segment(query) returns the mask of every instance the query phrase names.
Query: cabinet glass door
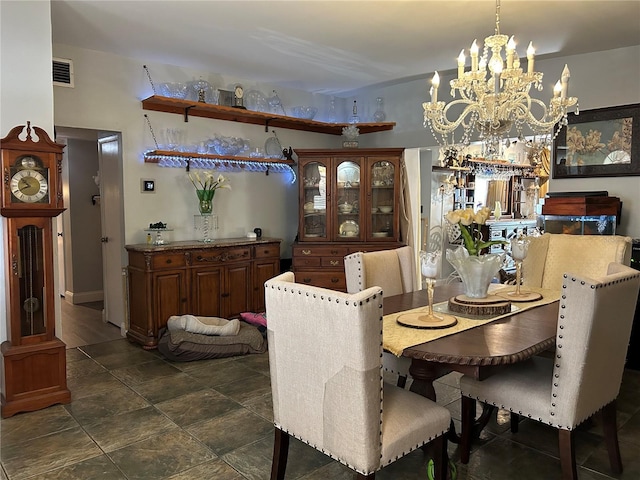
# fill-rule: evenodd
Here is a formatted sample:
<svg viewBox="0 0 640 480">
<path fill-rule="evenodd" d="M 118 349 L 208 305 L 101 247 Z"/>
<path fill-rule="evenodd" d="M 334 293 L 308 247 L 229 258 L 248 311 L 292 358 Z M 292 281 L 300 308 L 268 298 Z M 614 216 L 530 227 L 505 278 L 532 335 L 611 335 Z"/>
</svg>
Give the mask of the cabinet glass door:
<svg viewBox="0 0 640 480">
<path fill-rule="evenodd" d="M 384 238 L 394 236 L 394 227 L 395 223 L 394 219 L 395 211 L 395 180 L 396 174 L 394 165 L 387 161 L 379 161 L 372 164 L 370 173 L 371 187 L 371 223 L 372 229 L 371 234 L 373 238 Z"/>
<path fill-rule="evenodd" d="M 360 167 L 357 163 L 350 161 L 340 161 L 337 165 L 336 175 L 337 187 L 337 205 L 336 209 L 338 232 L 339 239 L 358 239 L 361 237 L 360 212 L 361 205 L 360 192 L 361 192 L 360 183 L 361 176 Z"/>
<path fill-rule="evenodd" d="M 302 236 L 307 239 L 327 239 L 327 166 L 319 162 L 309 162 L 303 168 L 302 182 L 304 199 L 303 208 L 303 220 Z"/>
</svg>

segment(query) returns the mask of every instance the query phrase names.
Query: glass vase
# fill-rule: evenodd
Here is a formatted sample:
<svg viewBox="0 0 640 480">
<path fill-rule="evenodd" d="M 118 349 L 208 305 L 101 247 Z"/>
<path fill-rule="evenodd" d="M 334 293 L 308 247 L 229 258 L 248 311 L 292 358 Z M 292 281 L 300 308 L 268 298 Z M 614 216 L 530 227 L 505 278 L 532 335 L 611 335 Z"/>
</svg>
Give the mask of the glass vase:
<svg viewBox="0 0 640 480">
<path fill-rule="evenodd" d="M 215 192 L 215 190 L 195 190 L 199 201 L 199 210 L 201 214 L 212 214 L 212 204 Z"/>
<path fill-rule="evenodd" d="M 381 97 L 377 97 L 376 100 L 376 109 L 373 115 L 373 121 L 377 123 L 380 123 L 385 121 L 386 117 L 386 115 L 384 111 L 383 102 L 383 98 Z"/>
<path fill-rule="evenodd" d="M 464 286 L 465 296 L 472 298 L 486 298 L 488 294 L 488 289 L 493 279 L 503 265 L 505 253 L 474 256 L 470 256 L 463 245 L 454 250 L 448 249 L 446 252 L 446 260 L 453 266 L 463 282 Z"/>
</svg>

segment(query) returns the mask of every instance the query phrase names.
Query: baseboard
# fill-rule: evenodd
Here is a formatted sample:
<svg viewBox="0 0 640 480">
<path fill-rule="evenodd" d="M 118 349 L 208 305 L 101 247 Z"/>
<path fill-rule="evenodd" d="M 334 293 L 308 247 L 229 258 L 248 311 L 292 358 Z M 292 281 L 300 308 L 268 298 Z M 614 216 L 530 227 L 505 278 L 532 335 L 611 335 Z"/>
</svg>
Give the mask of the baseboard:
<svg viewBox="0 0 640 480">
<path fill-rule="evenodd" d="M 65 291 L 65 299 L 73 305 L 91 302 L 102 301 L 104 300 L 104 294 L 103 290 L 98 290 L 100 291 L 82 292 L 76 293 L 68 291 Z"/>
</svg>

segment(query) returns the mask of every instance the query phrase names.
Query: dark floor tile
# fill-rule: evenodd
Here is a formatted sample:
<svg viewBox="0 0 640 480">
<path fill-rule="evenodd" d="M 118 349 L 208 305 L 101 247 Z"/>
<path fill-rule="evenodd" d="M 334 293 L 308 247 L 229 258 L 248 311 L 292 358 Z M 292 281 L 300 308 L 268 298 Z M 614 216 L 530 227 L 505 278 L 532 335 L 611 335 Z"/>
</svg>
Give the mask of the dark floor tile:
<svg viewBox="0 0 640 480">
<path fill-rule="evenodd" d="M 84 360 L 88 358 L 90 358 L 85 353 L 76 348 L 71 348 L 66 350 L 66 361 L 67 365 L 76 361 L 80 360 Z"/>
<path fill-rule="evenodd" d="M 143 408 L 149 405 L 147 401 L 142 397 L 123 384 L 114 386 L 107 392 L 103 392 L 87 397 L 74 400 L 64 408 L 82 425 L 89 423 L 93 423 L 102 418 L 120 414 L 126 412 Z"/>
<path fill-rule="evenodd" d="M 248 409 L 266 420 L 271 423 L 273 422 L 273 405 L 271 392 L 266 394 L 259 397 L 254 398 L 242 404 Z"/>
<path fill-rule="evenodd" d="M 78 347 L 82 351 L 93 358 L 98 358 L 104 355 L 109 355 L 120 352 L 121 353 L 141 350 L 140 346 L 134 344 L 128 340 L 123 338 L 106 342 Z"/>
<path fill-rule="evenodd" d="M 169 436 L 177 432 L 175 424 L 154 407 L 148 407 L 100 419 L 92 423 L 84 425 L 84 429 L 104 452 L 110 452 L 164 432 Z"/>
<path fill-rule="evenodd" d="M 302 476 L 299 480 L 325 480 L 329 479 L 334 480 L 353 480 L 354 475 L 352 470 L 336 461 L 333 461 L 308 474 Z M 377 474 L 375 478 L 379 478 Z"/>
<path fill-rule="evenodd" d="M 270 476 L 273 448 L 273 427 L 272 432 L 258 441 L 238 448 L 226 454 L 222 458 L 236 469 L 241 472 L 244 477 L 250 480 L 268 480 Z M 333 462 L 328 456 L 291 437 L 285 479 L 297 479 L 323 466 Z"/>
<path fill-rule="evenodd" d="M 215 455 L 207 448 L 183 430 L 177 429 L 172 434 L 162 433 L 114 451 L 109 454 L 112 460 L 125 475 L 128 480 L 150 480 L 163 479 L 182 472 L 215 459 Z"/>
<path fill-rule="evenodd" d="M 235 361 L 240 364 L 250 369 L 268 376 L 270 375 L 269 364 L 269 358 L 268 353 L 269 352 L 261 354 L 254 354 L 246 355 L 241 357 L 237 357 Z"/>
<path fill-rule="evenodd" d="M 241 380 L 245 381 L 251 377 L 264 377 L 264 376 L 236 362 L 231 361 L 222 364 L 217 368 L 212 368 L 206 367 L 190 370 L 189 374 L 206 385 L 214 388 L 221 385 Z"/>
<path fill-rule="evenodd" d="M 594 450 L 591 456 L 584 462 L 583 467 L 605 475 L 620 479 L 627 480 L 640 478 L 640 445 L 637 443 L 632 443 L 624 441 L 619 441 L 620 451 L 623 467 L 623 473 L 620 475 L 613 474 L 611 470 L 606 446 L 602 443 Z"/>
<path fill-rule="evenodd" d="M 227 463 L 220 459 L 215 459 L 184 471 L 175 475 L 170 476 L 165 480 L 244 480 L 244 477 Z"/>
<path fill-rule="evenodd" d="M 620 441 L 624 441 L 635 444 L 640 446 L 640 411 L 633 415 L 623 423 L 619 422 L 620 427 L 619 428 L 618 436 Z M 636 401 L 640 404 L 640 392 L 636 396 Z"/>
<path fill-rule="evenodd" d="M 67 377 L 68 382 L 69 380 L 84 376 L 93 375 L 101 373 L 106 372 L 106 369 L 90 358 L 80 359 L 71 363 L 66 365 Z"/>
<path fill-rule="evenodd" d="M 79 427 L 78 423 L 65 409 L 62 405 L 55 405 L 38 411 L 15 415 L 9 418 L 0 420 L 0 448 L 4 448 L 13 444 L 27 441 L 39 437 L 64 430 Z"/>
<path fill-rule="evenodd" d="M 164 361 L 159 359 L 156 359 L 142 364 L 111 370 L 112 374 L 123 382 L 128 385 L 134 386 L 141 383 L 157 380 L 159 381 L 171 376 L 178 375 L 181 373 L 178 369 Z"/>
<path fill-rule="evenodd" d="M 3 466 L 11 480 L 21 480 L 94 457 L 103 454 L 90 438 L 81 428 L 73 428 L 12 445 L 2 448 L 0 455 Z"/>
<path fill-rule="evenodd" d="M 99 373 L 71 378 L 68 379 L 67 385 L 71 393 L 72 403 L 83 398 L 110 392 L 112 389 L 121 387 L 122 383 L 110 373 L 103 369 Z"/>
<path fill-rule="evenodd" d="M 256 398 L 260 397 L 271 392 L 270 378 L 260 374 L 259 374 L 245 378 L 240 379 L 230 383 L 226 383 L 215 387 L 216 390 L 240 403 L 244 403 Z"/>
<path fill-rule="evenodd" d="M 141 349 L 136 349 L 134 350 L 129 350 L 102 355 L 98 357 L 91 357 L 98 363 L 108 370 L 113 370 L 145 363 L 157 360 L 156 356 L 149 352 Z"/>
<path fill-rule="evenodd" d="M 223 455 L 242 446 L 256 441 L 265 436 L 273 433 L 273 424 L 254 414 L 245 409 L 232 411 L 216 418 L 187 427 L 187 431 L 206 445 L 219 456 Z"/>
<path fill-rule="evenodd" d="M 195 380 L 193 377 L 185 373 L 181 373 L 163 378 L 161 382 L 155 380 L 137 384 L 130 387 L 145 398 L 151 403 L 154 404 L 169 400 L 186 394 L 204 390 L 208 388 L 200 382 Z"/>
<path fill-rule="evenodd" d="M 122 480 L 126 480 L 126 478 L 106 455 L 101 455 L 96 457 L 51 471 L 45 474 L 29 477 L 29 480 Z"/>
<path fill-rule="evenodd" d="M 162 412 L 180 427 L 184 427 L 220 416 L 232 411 L 243 408 L 240 404 L 228 398 L 215 390 L 209 389 L 190 393 L 156 404 L 155 407 Z"/>
<path fill-rule="evenodd" d="M 171 365 L 180 370 L 186 373 L 197 370 L 205 368 L 210 369 L 220 369 L 225 368 L 224 364 L 231 362 L 234 362 L 234 357 L 227 357 L 221 358 L 207 359 L 195 361 L 187 362 L 176 362 L 168 361 Z"/>
</svg>

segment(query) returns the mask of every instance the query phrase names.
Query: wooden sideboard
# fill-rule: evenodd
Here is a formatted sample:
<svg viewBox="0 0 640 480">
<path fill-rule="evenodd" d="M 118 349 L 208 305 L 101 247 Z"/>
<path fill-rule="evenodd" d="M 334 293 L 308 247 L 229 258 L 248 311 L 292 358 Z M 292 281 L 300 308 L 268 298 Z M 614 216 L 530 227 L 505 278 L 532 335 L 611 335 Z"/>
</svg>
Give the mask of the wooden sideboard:
<svg viewBox="0 0 640 480">
<path fill-rule="evenodd" d="M 127 245 L 128 257 L 128 291 L 129 321 L 128 338 L 148 348 L 156 347 L 160 329 L 166 326 L 169 316 L 187 314 L 233 318 L 246 311 L 259 312 L 264 311 L 264 282 L 280 272 L 280 239 L 264 238 L 253 240 L 234 238 L 205 243 L 196 241 L 180 241 L 158 246 L 143 244 Z"/>
</svg>

